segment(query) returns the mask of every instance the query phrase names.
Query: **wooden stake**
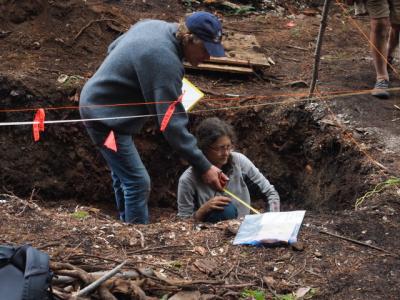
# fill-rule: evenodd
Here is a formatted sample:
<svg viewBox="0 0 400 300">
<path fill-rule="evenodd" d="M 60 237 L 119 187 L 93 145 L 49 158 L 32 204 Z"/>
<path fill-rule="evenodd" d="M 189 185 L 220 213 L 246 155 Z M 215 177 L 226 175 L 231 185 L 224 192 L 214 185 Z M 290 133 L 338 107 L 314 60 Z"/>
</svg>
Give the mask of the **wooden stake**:
<svg viewBox="0 0 400 300">
<path fill-rule="evenodd" d="M 309 95 L 309 99 L 313 95 L 316 84 L 316 83 L 318 76 L 318 72 L 322 42 L 327 23 L 327 18 L 330 4 L 331 0 L 325 0 L 323 10 L 322 17 L 319 30 L 316 47 L 315 52 L 315 57 L 313 71 L 312 76 L 312 80 L 310 86 Z"/>
</svg>

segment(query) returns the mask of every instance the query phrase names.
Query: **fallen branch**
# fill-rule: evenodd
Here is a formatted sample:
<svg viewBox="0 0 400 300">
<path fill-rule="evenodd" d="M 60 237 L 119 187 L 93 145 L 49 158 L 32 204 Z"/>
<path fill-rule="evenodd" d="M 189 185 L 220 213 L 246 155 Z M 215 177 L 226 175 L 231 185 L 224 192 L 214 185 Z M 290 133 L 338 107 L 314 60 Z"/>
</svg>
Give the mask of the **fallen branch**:
<svg viewBox="0 0 400 300">
<path fill-rule="evenodd" d="M 158 272 L 154 272 L 154 274 L 158 280 L 173 286 L 184 287 L 193 285 L 198 284 L 207 284 L 220 285 L 225 283 L 225 281 L 223 280 L 201 280 L 203 279 L 197 280 L 184 280 L 170 279 L 166 278 Z"/>
<path fill-rule="evenodd" d="M 98 293 L 101 299 L 106 300 L 117 300 L 117 299 L 108 289 L 103 283 L 102 285 L 100 285 L 98 289 Z"/>
<path fill-rule="evenodd" d="M 120 269 L 125 265 L 127 261 L 125 261 L 119 265 L 92 283 L 77 293 L 76 296 L 84 296 L 95 290 L 107 280 L 109 279 L 119 272 Z"/>
<path fill-rule="evenodd" d="M 52 293 L 59 298 L 63 300 L 69 300 L 71 299 L 71 295 L 70 294 L 53 287 L 52 289 Z"/>
<path fill-rule="evenodd" d="M 292 48 L 305 51 L 309 51 L 309 49 L 297 46 L 292 45 L 288 45 L 285 47 L 290 48 Z"/>
<path fill-rule="evenodd" d="M 103 18 L 105 19 L 99 19 L 90 21 L 87 25 L 86 25 L 77 33 L 73 39 L 73 42 L 75 42 L 83 32 L 93 24 L 99 22 L 108 21 L 112 21 L 118 23 L 115 19 L 107 18 Z"/>
<path fill-rule="evenodd" d="M 89 274 L 83 270 L 77 267 L 67 263 L 51 262 L 50 263 L 50 268 L 55 274 L 78 278 L 78 279 L 82 280 L 85 284 L 88 284 L 93 281 L 93 277 Z"/>
<path fill-rule="evenodd" d="M 234 263 L 231 268 L 223 275 L 221 279 L 224 280 L 233 270 L 236 266 Z"/>
<path fill-rule="evenodd" d="M 302 62 L 298 59 L 297 59 L 289 57 L 279 56 L 282 58 L 280 59 L 291 61 L 298 62 Z"/>
<path fill-rule="evenodd" d="M 72 255 L 69 257 L 70 259 L 75 258 L 85 257 L 94 258 L 101 260 L 108 261 L 120 264 L 122 262 L 114 259 L 99 256 L 86 254 L 81 253 L 83 254 L 78 254 Z"/>
<path fill-rule="evenodd" d="M 72 276 L 69 276 L 64 275 L 60 276 L 54 277 L 52 281 L 53 285 L 62 285 L 69 284 L 77 280 L 77 278 Z M 125 272 L 122 272 L 118 274 L 114 276 L 120 279 L 138 279 L 140 278 L 140 274 L 138 272 L 134 271 L 129 271 Z M 107 273 L 106 271 L 100 271 L 102 272 L 99 272 L 87 273 L 96 280 Z"/>
<path fill-rule="evenodd" d="M 169 248 L 181 247 L 185 247 L 188 245 L 184 244 L 179 244 L 181 245 L 168 245 L 155 247 L 149 248 L 140 249 L 133 251 L 127 252 L 127 255 L 137 254 L 140 253 L 150 251 L 162 249 Z"/>
<path fill-rule="evenodd" d="M 323 230 L 319 230 L 319 232 L 325 234 L 339 238 L 345 240 L 352 242 L 356 244 L 362 245 L 377 250 L 387 253 L 387 254 L 395 257 L 399 257 L 399 254 L 393 253 L 382 248 L 372 245 L 350 238 L 336 234 Z"/>
<path fill-rule="evenodd" d="M 253 286 L 257 285 L 257 283 L 253 283 L 249 282 L 251 283 L 247 283 L 233 284 L 221 285 L 221 288 L 242 288 L 246 287 Z"/>
<path fill-rule="evenodd" d="M 35 247 L 40 250 L 42 250 L 49 247 L 58 246 L 60 245 L 60 242 L 51 242 L 44 244 L 40 246 Z"/>
<path fill-rule="evenodd" d="M 136 296 L 133 298 L 135 299 L 139 298 L 139 300 L 146 300 L 147 298 L 146 294 L 139 285 L 131 281 L 130 284 L 130 286 L 132 290 L 133 294 L 132 296 Z"/>
</svg>

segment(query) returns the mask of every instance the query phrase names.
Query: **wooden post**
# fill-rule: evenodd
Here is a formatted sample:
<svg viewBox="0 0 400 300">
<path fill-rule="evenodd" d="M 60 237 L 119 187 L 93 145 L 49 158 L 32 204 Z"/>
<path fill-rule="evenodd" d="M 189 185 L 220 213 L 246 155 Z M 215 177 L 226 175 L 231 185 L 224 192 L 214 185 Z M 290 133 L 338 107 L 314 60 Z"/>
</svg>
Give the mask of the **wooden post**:
<svg viewBox="0 0 400 300">
<path fill-rule="evenodd" d="M 327 18 L 330 4 L 331 0 L 325 0 L 323 10 L 322 17 L 319 30 L 316 47 L 315 52 L 315 57 L 313 71 L 312 76 L 312 80 L 310 86 L 309 95 L 309 99 L 313 95 L 316 84 L 316 83 L 318 76 L 318 72 L 320 57 L 321 48 L 322 44 L 323 37 L 327 23 Z"/>
</svg>

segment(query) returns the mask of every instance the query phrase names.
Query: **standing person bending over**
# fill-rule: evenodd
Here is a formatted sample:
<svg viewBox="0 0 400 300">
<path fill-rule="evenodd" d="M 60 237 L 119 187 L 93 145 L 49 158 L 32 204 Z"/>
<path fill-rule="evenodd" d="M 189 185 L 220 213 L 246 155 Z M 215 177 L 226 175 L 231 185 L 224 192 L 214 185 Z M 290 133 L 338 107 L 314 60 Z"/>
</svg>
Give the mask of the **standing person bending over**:
<svg viewBox="0 0 400 300">
<path fill-rule="evenodd" d="M 107 56 L 93 77 L 85 84 L 80 97 L 80 113 L 82 118 L 96 120 L 84 122 L 92 141 L 97 145 L 111 170 L 116 202 L 121 220 L 128 223 L 148 223 L 148 208 L 147 203 L 150 191 L 150 178 L 133 142 L 132 135 L 140 132 L 147 115 L 156 116 L 160 125 L 168 108 L 181 94 L 184 73 L 183 58 L 195 66 L 212 56 L 224 56 L 224 50 L 221 44 L 222 28 L 220 21 L 212 14 L 205 12 L 196 12 L 187 17 L 181 24 L 169 23 L 159 20 L 147 20 L 139 22 L 109 46 Z M 210 163 L 198 147 L 195 137 L 187 131 L 188 118 L 181 103 L 177 103 L 174 114 L 163 133 L 169 144 L 187 160 L 201 176 L 202 180 L 212 189 L 221 190 L 220 177 L 220 169 Z M 114 131 L 117 152 L 103 146 L 111 131 Z"/>
<path fill-rule="evenodd" d="M 208 118 L 201 122 L 198 127 L 196 133 L 199 148 L 203 151 L 209 161 L 228 175 L 229 179 L 226 186 L 227 189 L 250 205 L 250 196 L 249 187 L 253 188 L 256 187 L 263 194 L 271 212 L 276 212 L 280 210 L 280 199 L 276 190 L 245 155 L 237 152 L 232 152 L 235 135 L 231 126 L 217 118 Z M 178 216 L 183 217 L 189 217 L 193 216 L 196 220 L 201 221 L 214 222 L 241 217 L 249 213 L 249 209 L 236 200 L 223 196 L 223 192 L 217 192 L 202 182 L 201 179 L 193 168 L 189 167 L 182 175 L 179 180 L 178 191 Z"/>
</svg>

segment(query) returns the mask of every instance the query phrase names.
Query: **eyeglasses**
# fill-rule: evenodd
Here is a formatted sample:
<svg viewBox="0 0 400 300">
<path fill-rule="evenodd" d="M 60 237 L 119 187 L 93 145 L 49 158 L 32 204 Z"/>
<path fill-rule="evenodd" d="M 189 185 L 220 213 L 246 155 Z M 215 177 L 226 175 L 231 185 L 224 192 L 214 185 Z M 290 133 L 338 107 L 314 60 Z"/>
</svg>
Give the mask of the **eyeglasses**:
<svg viewBox="0 0 400 300">
<path fill-rule="evenodd" d="M 223 146 L 219 146 L 215 147 L 209 146 L 210 149 L 218 153 L 232 152 L 231 151 L 233 150 L 233 145 L 227 145 Z"/>
</svg>

